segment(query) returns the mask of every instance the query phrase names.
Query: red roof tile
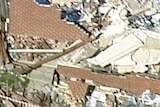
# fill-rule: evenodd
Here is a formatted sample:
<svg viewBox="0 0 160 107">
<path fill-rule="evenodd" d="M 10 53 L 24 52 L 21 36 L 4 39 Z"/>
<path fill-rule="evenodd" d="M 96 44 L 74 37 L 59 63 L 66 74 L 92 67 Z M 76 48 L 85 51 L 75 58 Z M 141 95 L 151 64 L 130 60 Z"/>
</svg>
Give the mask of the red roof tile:
<svg viewBox="0 0 160 107">
<path fill-rule="evenodd" d="M 71 78 L 84 79 L 93 80 L 93 81 L 101 84 L 101 85 L 116 86 L 114 87 L 119 86 L 118 81 L 122 81 L 123 83 L 124 78 L 121 78 L 117 76 L 111 75 L 107 75 L 94 72 L 93 73 L 91 69 L 88 69 L 78 68 L 72 67 L 59 65 L 57 69 L 57 72 L 61 75 L 62 75 L 67 78 Z M 115 82 L 110 82 L 113 81 Z"/>
<path fill-rule="evenodd" d="M 64 76 L 69 78 L 73 77 L 76 78 L 80 78 L 92 80 L 95 82 L 99 83 L 99 84 L 108 86 L 122 89 L 127 91 L 128 92 L 136 94 L 141 94 L 144 90 L 149 89 L 156 93 L 160 94 L 160 88 L 157 86 L 160 86 L 160 81 L 159 79 L 155 79 L 142 77 L 138 77 L 134 75 L 129 75 L 121 77 L 120 76 L 112 75 L 99 74 L 97 73 L 91 72 L 91 70 L 82 69 L 78 68 L 78 69 L 74 67 L 64 66 L 58 66 L 57 71 L 59 73 Z"/>
<path fill-rule="evenodd" d="M 45 38 L 48 38 L 61 41 L 73 41 L 78 39 L 87 40 L 88 40 L 88 36 L 76 26 L 71 24 L 68 24 L 60 19 L 61 13 L 56 7 L 55 5 L 50 7 L 48 7 L 40 6 L 31 0 L 11 0 L 10 11 L 10 21 L 11 19 L 9 26 L 9 33 L 16 35 L 38 36 Z"/>
<path fill-rule="evenodd" d="M 72 92 L 73 97 L 74 95 L 75 100 L 80 101 L 78 100 L 82 100 L 83 101 L 87 92 L 88 85 L 80 81 L 73 81 L 75 82 L 72 81 L 69 85 Z"/>
<path fill-rule="evenodd" d="M 76 68 L 75 67 L 63 66 L 59 65 L 57 69 L 57 71 L 60 75 L 61 74 L 67 78 L 77 78 L 88 79 L 92 79 L 90 80 L 94 79 L 91 77 L 93 77 L 92 70 L 88 69 Z"/>
</svg>

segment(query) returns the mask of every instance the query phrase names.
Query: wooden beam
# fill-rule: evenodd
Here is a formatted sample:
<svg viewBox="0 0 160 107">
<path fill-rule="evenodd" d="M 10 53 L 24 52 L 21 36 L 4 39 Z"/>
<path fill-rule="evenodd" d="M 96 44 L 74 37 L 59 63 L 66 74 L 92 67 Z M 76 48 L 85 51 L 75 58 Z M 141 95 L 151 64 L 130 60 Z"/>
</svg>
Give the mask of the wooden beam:
<svg viewBox="0 0 160 107">
<path fill-rule="evenodd" d="M 58 58 L 71 52 L 82 46 L 91 41 L 93 40 L 91 40 L 87 42 L 80 41 L 82 42 L 78 42 L 78 43 L 73 45 L 72 47 L 65 49 L 64 50 L 64 51 L 53 55 L 46 58 L 34 64 L 28 65 L 28 67 L 23 69 L 15 70 L 21 74 L 26 74 L 30 72 L 32 72 L 30 71 L 39 67 L 43 64 Z"/>
<path fill-rule="evenodd" d="M 59 53 L 63 52 L 63 49 L 9 49 L 8 51 L 12 53 Z"/>
</svg>

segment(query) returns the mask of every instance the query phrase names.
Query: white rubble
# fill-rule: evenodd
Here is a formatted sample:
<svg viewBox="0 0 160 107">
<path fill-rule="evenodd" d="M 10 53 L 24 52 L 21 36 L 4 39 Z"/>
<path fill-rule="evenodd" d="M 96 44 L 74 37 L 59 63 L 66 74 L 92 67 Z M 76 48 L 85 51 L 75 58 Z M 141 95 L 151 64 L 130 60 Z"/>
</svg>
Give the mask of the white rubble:
<svg viewBox="0 0 160 107">
<path fill-rule="evenodd" d="M 135 53 L 136 54 L 133 54 L 132 58 L 136 63 L 146 65 L 158 64 L 160 61 L 160 55 L 159 57 L 160 53 L 160 50 L 156 49 L 151 49 L 142 48 L 138 49 Z"/>
<path fill-rule="evenodd" d="M 104 67 L 109 64 L 122 57 L 128 54 L 133 51 L 134 51 L 140 47 L 144 45 L 143 44 L 136 36 L 130 35 L 132 36 L 129 36 L 125 38 L 121 41 L 116 44 L 115 44 L 111 46 L 105 50 L 103 51 L 95 57 L 88 59 L 88 62 L 96 65 L 101 65 L 99 66 Z"/>
<path fill-rule="evenodd" d="M 114 61 L 114 62 L 111 63 L 114 65 L 135 65 L 135 63 L 132 59 L 131 54 L 129 54 L 119 59 Z"/>
<path fill-rule="evenodd" d="M 103 51 L 100 52 L 97 56 L 90 58 L 87 59 L 88 63 L 94 65 L 104 67 L 110 64 L 119 71 L 117 72 L 119 73 L 132 72 L 132 71 L 136 72 L 140 72 L 144 73 L 144 72 L 149 70 L 148 66 L 159 64 L 160 60 L 159 53 L 160 55 L 160 38 L 159 33 L 153 32 L 152 31 L 140 30 L 132 29 L 134 30 L 129 30 L 122 34 L 124 36 L 115 36 L 111 35 L 107 37 L 106 34 L 101 35 L 111 39 L 109 40 L 113 42 L 108 42 L 107 48 Z"/>
<path fill-rule="evenodd" d="M 94 90 L 92 94 L 90 95 L 92 96 L 87 96 L 88 100 L 89 100 L 86 106 L 87 107 L 96 107 L 96 104 L 97 106 L 99 101 L 101 103 L 101 107 L 106 107 L 107 106 L 106 103 L 106 95 L 104 93 L 97 91 Z"/>
<path fill-rule="evenodd" d="M 160 103 L 160 96 L 157 94 L 148 89 L 144 91 L 139 99 L 140 100 L 141 100 L 144 105 L 150 105 L 151 106 L 156 104 L 156 106 L 154 107 L 159 107 Z"/>
</svg>

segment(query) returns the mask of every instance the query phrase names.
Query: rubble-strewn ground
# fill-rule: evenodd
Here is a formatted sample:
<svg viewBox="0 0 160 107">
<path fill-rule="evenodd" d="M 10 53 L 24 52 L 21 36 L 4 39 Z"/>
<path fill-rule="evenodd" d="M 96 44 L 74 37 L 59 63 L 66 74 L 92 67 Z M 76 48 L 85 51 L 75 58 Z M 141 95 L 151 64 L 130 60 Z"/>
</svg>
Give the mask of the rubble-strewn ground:
<svg viewBox="0 0 160 107">
<path fill-rule="evenodd" d="M 9 51 L 10 50 L 12 50 L 27 49 L 25 50 L 30 49 L 42 49 L 46 50 L 44 49 L 57 50 L 62 50 L 71 44 L 68 43 L 70 42 L 61 42 L 53 40 L 49 40 L 49 39 L 47 40 L 39 37 L 27 36 L 17 36 L 9 35 L 9 33 L 6 37 L 6 39 Z M 37 52 L 33 53 L 27 52 L 28 53 L 21 51 L 23 52 L 16 52 L 18 53 L 13 52 L 13 54 L 11 51 L 10 55 L 13 60 L 18 61 L 16 60 L 20 61 L 24 61 L 26 60 L 36 62 L 42 59 L 47 57 L 48 56 L 55 54 L 53 53 L 40 52 L 36 53 Z"/>
<path fill-rule="evenodd" d="M 0 44 L 0 98 L 4 99 L 0 101 L 0 106 L 13 107 L 62 107 L 60 106 L 69 107 L 113 107 L 117 106 L 124 107 L 142 107 L 146 106 L 153 107 L 159 107 L 160 103 L 160 96 L 158 95 L 160 91 L 159 86 L 155 87 L 159 80 L 160 68 L 160 39 L 159 35 L 160 21 L 160 0 L 133 0 L 83 0 L 81 1 L 71 0 L 72 2 L 64 0 L 52 0 L 53 3 L 58 2 L 59 9 L 61 9 L 61 19 L 65 22 L 73 25 L 83 31 L 87 32 L 92 40 L 93 41 L 84 42 L 80 40 L 72 42 L 67 41 L 63 42 L 57 40 L 45 39 L 41 37 L 34 36 L 14 35 L 8 33 L 0 32 L 5 35 L 4 40 L 6 45 Z M 144 84 L 142 87 L 142 82 L 137 82 L 138 80 L 125 82 L 128 77 L 124 75 L 134 74 L 139 76 L 134 76 L 135 78 L 140 76 L 139 80 L 144 80 Z M 5 52 L 2 47 L 5 47 L 9 56 L 10 61 L 5 61 Z M 1 20 L 0 25 L 4 24 L 4 20 Z M 131 90 L 132 85 L 136 88 Z M 1 37 L 0 42 L 4 42 Z M 113 81 L 111 77 L 116 77 Z M 135 89 L 140 89 L 137 93 Z"/>
</svg>

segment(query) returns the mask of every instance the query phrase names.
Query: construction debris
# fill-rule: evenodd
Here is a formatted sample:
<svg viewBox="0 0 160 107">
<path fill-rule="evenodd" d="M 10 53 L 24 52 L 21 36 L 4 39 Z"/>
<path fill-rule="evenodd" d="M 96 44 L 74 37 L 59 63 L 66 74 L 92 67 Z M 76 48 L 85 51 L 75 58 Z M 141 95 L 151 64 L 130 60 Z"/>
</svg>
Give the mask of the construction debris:
<svg viewBox="0 0 160 107">
<path fill-rule="evenodd" d="M 44 58 L 53 54 L 63 52 L 63 49 L 67 47 L 68 46 L 69 46 L 68 42 L 64 42 L 62 43 L 58 41 L 51 40 L 47 40 L 39 37 L 35 37 L 21 36 L 17 36 L 7 35 L 6 39 L 7 41 L 8 47 L 9 45 L 9 50 L 8 50 L 10 53 L 11 58 L 15 61 L 21 61 L 26 60 L 33 61 L 35 62 L 40 60 Z M 43 54 L 46 53 L 48 54 Z"/>
<path fill-rule="evenodd" d="M 0 106 L 16 107 L 20 106 L 29 107 L 80 107 L 84 106 L 89 107 L 127 107 L 131 106 L 136 107 L 151 106 L 158 107 L 160 104 L 160 89 L 156 88 L 160 85 L 159 79 L 160 67 L 160 38 L 159 34 L 160 24 L 160 0 L 79 0 L 37 0 L 33 1 L 23 0 L 17 0 L 7 1 L 1 0 L 0 3 L 0 58 Z M 26 8 L 29 4 L 32 10 Z M 29 16 L 31 12 L 32 17 Z"/>
</svg>

